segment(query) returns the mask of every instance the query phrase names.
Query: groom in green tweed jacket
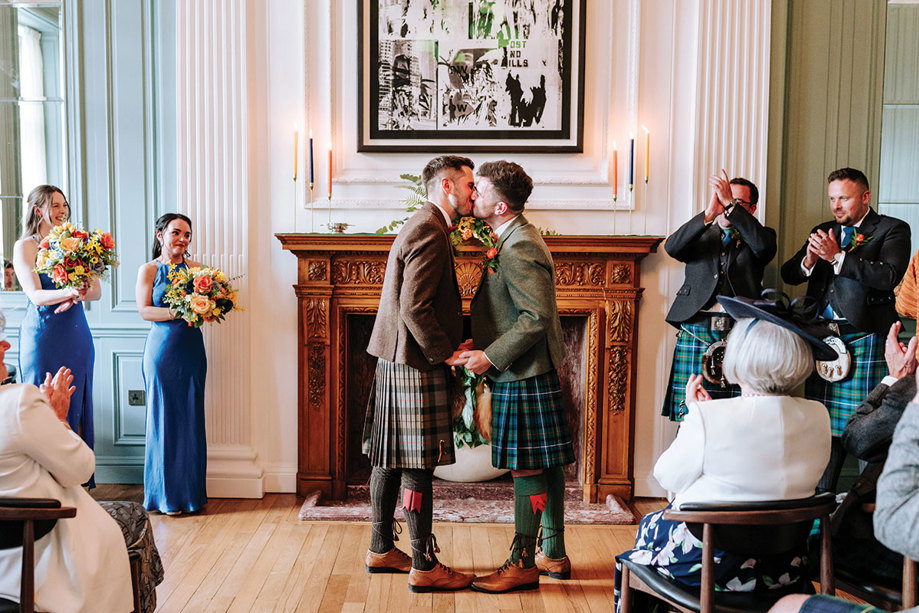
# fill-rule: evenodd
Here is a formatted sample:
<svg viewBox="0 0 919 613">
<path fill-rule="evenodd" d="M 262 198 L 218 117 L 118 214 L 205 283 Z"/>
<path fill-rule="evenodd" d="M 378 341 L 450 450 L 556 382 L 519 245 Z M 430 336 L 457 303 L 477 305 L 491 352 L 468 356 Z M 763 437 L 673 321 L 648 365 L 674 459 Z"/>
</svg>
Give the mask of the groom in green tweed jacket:
<svg viewBox="0 0 919 613">
<path fill-rule="evenodd" d="M 473 343 L 476 349 L 459 354 L 467 368 L 478 374 L 486 373 L 492 388 L 492 465 L 511 470 L 514 478 L 515 535 L 509 559 L 495 573 L 473 580 L 473 590 L 495 593 L 538 588 L 540 572 L 556 578 L 569 579 L 571 566 L 564 549 L 564 465 L 575 461 L 557 371 L 563 357 L 562 334 L 556 303 L 553 259 L 538 230 L 521 215 L 533 187 L 532 180 L 518 164 L 502 161 L 483 163 L 477 174 L 474 216 L 486 221 L 498 235 L 496 269 L 485 268 L 471 306 Z M 535 552 L 541 525 L 543 550 Z"/>
</svg>

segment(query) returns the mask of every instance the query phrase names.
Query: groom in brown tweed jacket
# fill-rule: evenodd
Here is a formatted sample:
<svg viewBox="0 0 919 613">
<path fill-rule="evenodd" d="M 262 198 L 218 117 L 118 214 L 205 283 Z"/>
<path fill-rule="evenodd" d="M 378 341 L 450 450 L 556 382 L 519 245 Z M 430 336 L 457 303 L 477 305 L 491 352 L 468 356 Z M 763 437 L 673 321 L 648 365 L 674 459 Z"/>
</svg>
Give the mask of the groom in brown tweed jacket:
<svg viewBox="0 0 919 613">
<path fill-rule="evenodd" d="M 432 533 L 432 480 L 434 466 L 455 463 L 449 388 L 449 366 L 457 364 L 458 348 L 462 339 L 462 301 L 456 278 L 449 232 L 452 218 L 471 214 L 476 195 L 472 161 L 460 156 L 441 156 L 430 161 L 421 175 L 429 201 L 406 222 L 393 244 L 387 263 L 380 303 L 367 351 L 378 358 L 364 426 L 363 449 L 373 465 L 370 484 L 373 519 L 371 543 L 365 560 L 368 572 L 409 572 L 409 590 L 419 592 L 465 589 L 474 577 L 454 571 L 438 562 L 435 553 L 439 551 Z M 402 504 L 411 539 L 411 558 L 394 546 L 393 519 L 400 483 L 403 488 Z"/>
</svg>

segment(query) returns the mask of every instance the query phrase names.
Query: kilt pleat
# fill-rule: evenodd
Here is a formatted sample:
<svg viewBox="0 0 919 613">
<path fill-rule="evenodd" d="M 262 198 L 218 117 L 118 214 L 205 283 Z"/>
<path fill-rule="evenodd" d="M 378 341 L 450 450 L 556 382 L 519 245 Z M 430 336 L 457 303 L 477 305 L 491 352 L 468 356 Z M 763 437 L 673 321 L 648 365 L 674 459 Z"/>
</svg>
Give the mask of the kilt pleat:
<svg viewBox="0 0 919 613">
<path fill-rule="evenodd" d="M 556 370 L 547 373 L 517 381 L 501 383 L 492 382 L 492 462 L 495 467 L 511 469 L 538 469 L 574 463 L 574 452 L 562 398 L 561 388 Z"/>
<path fill-rule="evenodd" d="M 686 410 L 685 403 L 685 388 L 691 374 L 702 374 L 702 358 L 709 345 L 727 337 L 729 331 L 713 330 L 706 326 L 684 323 L 678 332 L 669 381 L 661 414 L 668 417 L 673 421 L 681 421 Z M 741 395 L 739 385 L 729 384 L 723 387 L 703 379 L 702 386 L 713 399 L 729 398 Z"/>
<path fill-rule="evenodd" d="M 426 469 L 455 462 L 455 457 L 450 408 L 450 383 L 446 367 L 427 371 L 420 371 L 410 366 L 379 359 L 369 397 L 363 432 L 363 451 L 369 458 L 373 466 L 392 468 Z"/>
<path fill-rule="evenodd" d="M 851 354 L 852 362 L 849 374 L 845 379 L 832 383 L 820 378 L 814 371 L 805 383 L 805 398 L 823 403 L 830 413 L 832 434 L 835 438 L 842 436 L 847 420 L 865 398 L 881 381 L 888 371 L 884 355 L 884 337 L 878 334 L 853 333 L 840 336 Z"/>
</svg>

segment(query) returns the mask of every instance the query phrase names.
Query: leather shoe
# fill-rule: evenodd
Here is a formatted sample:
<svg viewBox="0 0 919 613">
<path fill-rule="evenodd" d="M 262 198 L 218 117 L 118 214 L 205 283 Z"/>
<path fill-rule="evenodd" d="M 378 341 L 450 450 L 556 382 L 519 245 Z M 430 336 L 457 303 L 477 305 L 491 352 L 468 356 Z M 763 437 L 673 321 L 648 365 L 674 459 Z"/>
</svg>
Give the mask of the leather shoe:
<svg viewBox="0 0 919 613">
<path fill-rule="evenodd" d="M 412 562 L 412 558 L 394 546 L 390 551 L 381 554 L 368 551 L 365 560 L 366 569 L 368 573 L 407 573 L 411 570 Z"/>
<path fill-rule="evenodd" d="M 538 589 L 540 570 L 536 566 L 529 568 L 522 567 L 522 561 L 519 566 L 507 561 L 502 567 L 487 576 L 475 578 L 471 586 L 474 591 L 490 593 L 502 593 L 523 590 Z"/>
<path fill-rule="evenodd" d="M 468 587 L 475 576 L 458 572 L 438 562 L 433 569 L 426 571 L 412 568 L 409 574 L 409 591 L 419 593 L 460 590 Z"/>
<path fill-rule="evenodd" d="M 567 555 L 559 559 L 548 558 L 542 551 L 538 551 L 535 559 L 536 567 L 540 570 L 540 574 L 556 579 L 568 580 L 571 576 L 571 565 L 570 560 Z"/>
</svg>

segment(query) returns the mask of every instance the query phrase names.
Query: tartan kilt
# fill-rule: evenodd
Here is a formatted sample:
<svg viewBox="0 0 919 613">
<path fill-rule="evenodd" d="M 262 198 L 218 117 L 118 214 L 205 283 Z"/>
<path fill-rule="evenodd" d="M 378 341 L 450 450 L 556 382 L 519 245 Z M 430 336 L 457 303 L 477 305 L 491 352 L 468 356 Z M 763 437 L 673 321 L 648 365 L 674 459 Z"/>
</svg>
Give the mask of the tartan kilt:
<svg viewBox="0 0 919 613">
<path fill-rule="evenodd" d="M 388 468 L 427 469 L 455 462 L 455 454 L 450 403 L 452 378 L 446 366 L 429 371 L 420 371 L 410 366 L 378 359 L 374 378 L 369 396 L 363 431 L 362 450 L 373 466 Z"/>
<path fill-rule="evenodd" d="M 572 463 L 575 459 L 557 372 L 553 369 L 547 373 L 517 381 L 505 382 L 490 382 L 492 393 L 492 463 L 496 468 L 515 469 L 533 469 L 548 468 Z"/>
<path fill-rule="evenodd" d="M 844 431 L 847 420 L 865 398 L 881 381 L 888 371 L 884 355 L 884 336 L 877 334 L 852 333 L 840 336 L 852 356 L 852 363 L 849 374 L 845 379 L 834 383 L 826 381 L 818 376 L 815 370 L 805 382 L 805 398 L 823 403 L 830 412 L 832 435 L 839 438 Z"/>
<path fill-rule="evenodd" d="M 664 402 L 661 413 L 672 421 L 681 421 L 686 411 L 685 400 L 685 390 L 690 374 L 702 374 L 702 358 L 709 345 L 727 337 L 730 331 L 712 330 L 707 326 L 683 323 L 677 334 L 677 342 L 675 347 L 671 371 Z M 728 384 L 725 388 L 703 379 L 702 386 L 714 400 L 739 396 L 741 392 L 739 385 Z"/>
</svg>

